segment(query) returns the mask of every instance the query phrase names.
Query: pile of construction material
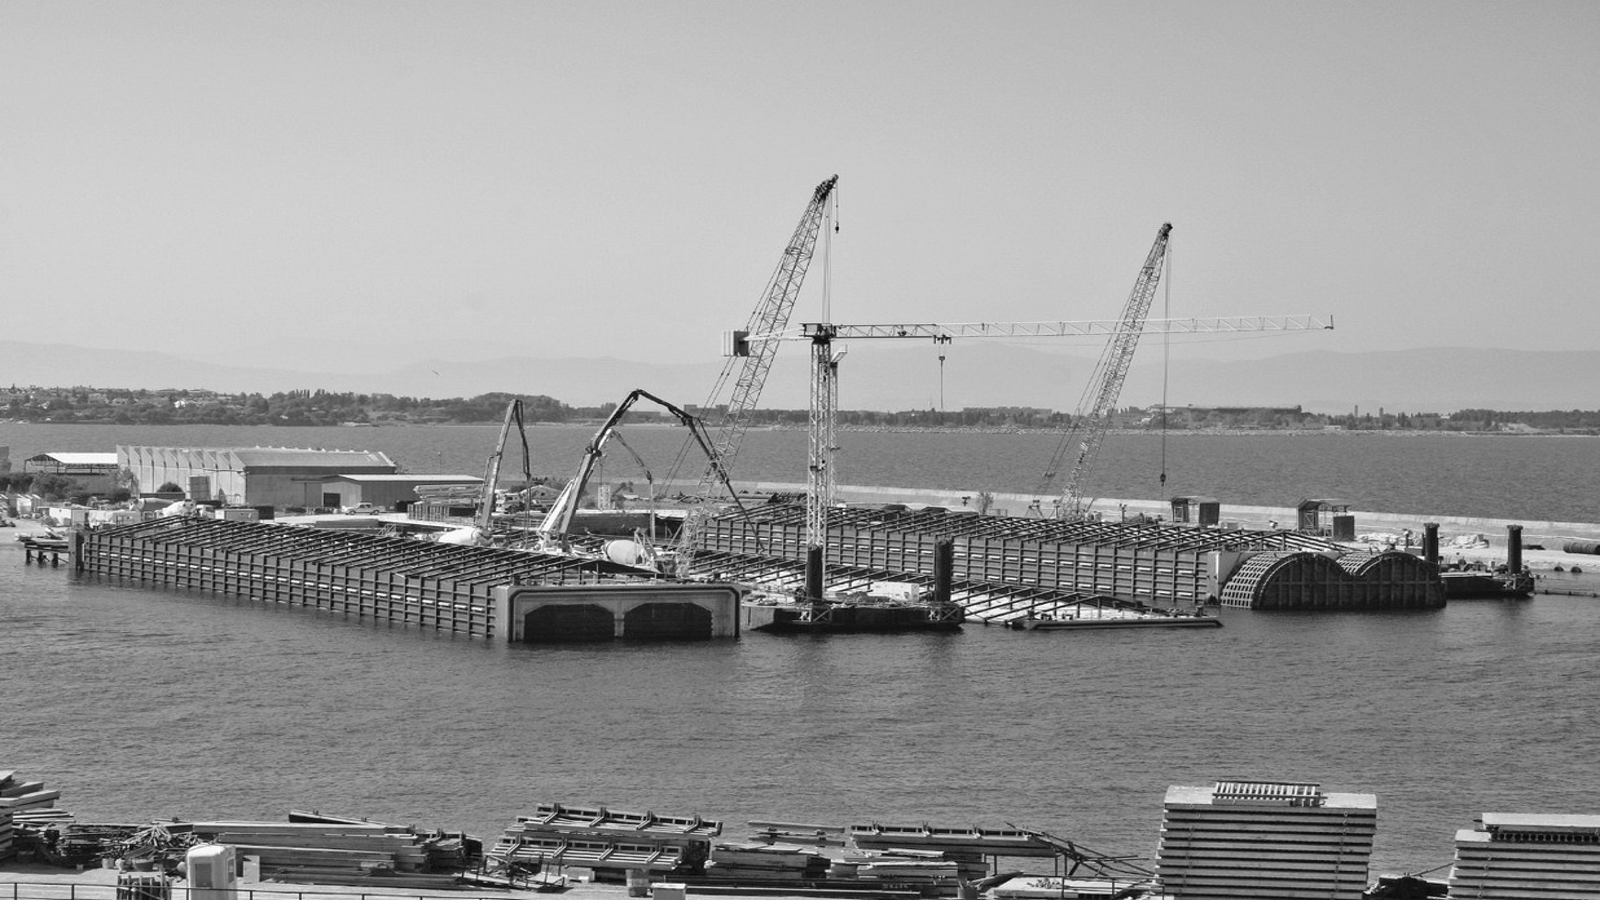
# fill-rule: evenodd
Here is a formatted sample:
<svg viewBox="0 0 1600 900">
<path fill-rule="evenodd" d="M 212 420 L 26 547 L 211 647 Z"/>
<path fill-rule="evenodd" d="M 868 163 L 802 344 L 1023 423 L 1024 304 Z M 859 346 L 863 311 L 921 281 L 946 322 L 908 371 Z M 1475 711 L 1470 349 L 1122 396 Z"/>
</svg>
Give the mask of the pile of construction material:
<svg viewBox="0 0 1600 900">
<path fill-rule="evenodd" d="M 976 856 L 958 851 L 898 849 L 848 851 L 831 869 L 832 878 L 848 878 L 900 887 L 932 887 L 940 885 L 955 886 L 964 881 L 971 882 L 987 876 L 988 870 L 980 855 Z"/>
<path fill-rule="evenodd" d="M 55 803 L 60 796 L 60 790 L 46 790 L 43 781 L 29 781 L 10 770 L 0 770 L 0 862 L 12 859 L 23 849 L 45 851 L 45 834 L 50 833 L 50 851 L 54 851 L 54 845 L 63 828 L 74 820 L 70 813 L 55 808 Z"/>
<path fill-rule="evenodd" d="M 804 847 L 752 840 L 745 842 L 721 842 L 714 845 L 704 871 L 707 878 L 751 884 L 770 882 L 816 881 L 828 878 L 832 861 L 827 855 Z"/>
<path fill-rule="evenodd" d="M 258 859 L 261 879 L 323 884 L 380 884 L 422 887 L 448 887 L 455 884 L 465 863 L 465 836 L 355 819 L 316 816 L 324 821 L 293 821 L 285 823 L 241 822 L 209 822 L 169 823 L 163 826 L 168 833 L 188 833 L 194 840 L 232 846 L 242 860 Z"/>
<path fill-rule="evenodd" d="M 520 816 L 486 854 L 486 871 L 515 880 L 551 868 L 584 869 L 598 882 L 624 883 L 630 872 L 647 872 L 654 876 L 697 874 L 702 871 L 709 857 L 712 840 L 721 834 L 722 823 L 695 816 L 666 816 L 648 812 L 626 812 L 599 806 L 570 806 L 557 803 L 541 803 L 533 816 Z"/>
</svg>

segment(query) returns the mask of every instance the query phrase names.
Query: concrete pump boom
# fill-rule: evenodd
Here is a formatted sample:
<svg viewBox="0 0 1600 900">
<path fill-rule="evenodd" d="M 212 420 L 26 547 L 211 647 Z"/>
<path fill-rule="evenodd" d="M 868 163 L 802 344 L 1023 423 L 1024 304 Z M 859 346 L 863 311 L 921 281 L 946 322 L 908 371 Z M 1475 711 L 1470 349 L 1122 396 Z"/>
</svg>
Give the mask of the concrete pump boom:
<svg viewBox="0 0 1600 900">
<path fill-rule="evenodd" d="M 576 474 L 564 487 L 552 504 L 537 530 L 546 547 L 566 549 L 567 536 L 579 502 L 598 462 L 603 455 L 605 446 L 614 435 L 619 421 L 640 398 L 649 399 L 664 408 L 686 426 L 709 459 L 708 468 L 733 496 L 725 468 L 699 420 L 684 410 L 642 389 L 634 389 L 613 411 L 587 446 Z"/>
<path fill-rule="evenodd" d="M 524 481 L 531 484 L 531 469 L 522 411 L 522 400 L 518 398 L 509 402 L 495 450 L 488 458 L 476 524 L 482 540 L 488 540 L 491 532 L 497 485 L 503 456 L 511 427 L 514 421 L 521 437 Z"/>
</svg>

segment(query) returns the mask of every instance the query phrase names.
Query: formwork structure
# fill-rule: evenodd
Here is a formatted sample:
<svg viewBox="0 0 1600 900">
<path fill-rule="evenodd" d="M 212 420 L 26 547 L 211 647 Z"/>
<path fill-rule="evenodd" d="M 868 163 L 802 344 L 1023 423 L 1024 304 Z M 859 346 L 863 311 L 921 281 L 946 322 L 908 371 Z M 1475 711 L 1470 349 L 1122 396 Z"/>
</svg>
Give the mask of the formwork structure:
<svg viewBox="0 0 1600 900">
<path fill-rule="evenodd" d="M 1244 561 L 1224 586 L 1219 598 L 1222 605 L 1261 609 L 1439 608 L 1445 605 L 1444 587 L 1437 565 L 1403 551 L 1349 552 L 1334 559 L 1322 554 L 1302 552 L 1275 552 L 1258 554 Z"/>
<path fill-rule="evenodd" d="M 1175 900 L 1282 900 L 1293 897 L 1360 900 L 1367 886 L 1369 860 L 1376 829 L 1376 798 L 1370 794 L 1323 792 L 1318 784 L 1241 781 L 1220 781 L 1209 787 L 1172 786 L 1166 796 L 1157 868 L 1162 890 Z"/>
<path fill-rule="evenodd" d="M 391 623 L 410 624 L 483 638 L 505 637 L 495 633 L 496 590 L 511 585 L 584 585 L 649 582 L 656 574 L 605 560 L 443 544 L 341 531 L 174 516 L 137 524 L 84 531 L 78 564 L 84 571 L 146 583 L 203 590 L 232 596 L 317 608 Z"/>
<path fill-rule="evenodd" d="M 827 533 L 828 578 L 834 585 L 893 579 L 930 584 L 936 543 L 948 539 L 955 543 L 956 600 L 968 606 L 969 617 L 984 618 L 982 605 L 1014 598 L 1017 605 L 1102 598 L 1160 605 L 1196 604 L 1219 598 L 1230 605 L 1263 608 L 1426 607 L 1444 604 L 1436 566 L 1407 553 L 1357 554 L 1323 537 L 1298 532 L 1205 528 L 1154 523 L 1074 522 L 887 507 L 830 509 Z M 805 553 L 805 510 L 794 504 L 770 504 L 716 517 L 701 532 L 697 561 L 703 571 L 721 570 L 734 579 L 768 577 L 786 583 Z"/>
<path fill-rule="evenodd" d="M 1542 898 L 1566 900 L 1600 900 L 1600 816 L 1485 813 L 1481 816 L 1482 828 L 1457 831 L 1455 860 L 1449 878 L 1449 898 L 1499 900 Z"/>
</svg>

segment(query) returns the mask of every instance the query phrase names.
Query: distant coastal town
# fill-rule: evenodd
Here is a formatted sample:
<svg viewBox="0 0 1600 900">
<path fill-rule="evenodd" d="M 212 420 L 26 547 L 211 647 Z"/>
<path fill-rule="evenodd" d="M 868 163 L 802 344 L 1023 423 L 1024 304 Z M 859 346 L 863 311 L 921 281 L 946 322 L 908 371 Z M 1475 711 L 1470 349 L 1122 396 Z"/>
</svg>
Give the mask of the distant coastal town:
<svg viewBox="0 0 1600 900">
<path fill-rule="evenodd" d="M 64 424 L 341 426 L 484 424 L 499 422 L 515 394 L 499 392 L 443 399 L 314 390 L 262 393 L 228 393 L 199 389 L 154 390 L 79 386 L 75 387 L 14 386 L 0 390 L 0 421 Z M 1173 406 L 1125 406 L 1116 412 L 1111 428 L 1194 431 L 1402 431 L 1524 434 L 1600 434 L 1600 410 L 1508 411 L 1472 408 L 1445 413 L 1355 409 L 1341 414 L 1314 413 L 1300 407 Z M 843 428 L 1027 429 L 1058 430 L 1071 425 L 1072 414 L 1034 407 L 966 407 L 958 410 L 926 409 L 895 411 L 839 410 L 837 423 Z M 616 403 L 578 407 L 544 395 L 521 395 L 529 422 L 578 423 L 602 420 L 615 409 Z M 752 426 L 805 426 L 807 409 L 757 409 L 750 412 Z M 684 404 L 688 411 L 714 423 L 723 411 Z M 633 420 L 667 419 L 663 413 L 633 409 Z"/>
</svg>

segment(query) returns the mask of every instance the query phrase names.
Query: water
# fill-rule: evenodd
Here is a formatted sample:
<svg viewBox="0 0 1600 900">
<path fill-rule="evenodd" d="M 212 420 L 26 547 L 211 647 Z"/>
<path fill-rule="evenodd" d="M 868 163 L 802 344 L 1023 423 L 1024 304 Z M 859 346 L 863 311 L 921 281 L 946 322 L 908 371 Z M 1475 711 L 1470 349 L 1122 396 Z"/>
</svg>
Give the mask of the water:
<svg viewBox="0 0 1600 900">
<path fill-rule="evenodd" d="M 1089 496 L 1144 499 L 1193 494 L 1214 496 L 1229 504 L 1291 508 L 1304 497 L 1334 497 L 1348 500 L 1359 511 L 1577 522 L 1600 522 L 1600 439 L 1556 436 L 1412 435 L 1368 433 L 1226 435 L 1228 434 L 1109 434 L 1089 485 Z M 10 445 L 14 462 L 45 451 L 111 451 L 120 443 L 166 446 L 282 446 L 382 450 L 409 472 L 480 474 L 498 436 L 499 425 L 356 428 L 322 428 L 36 425 L 0 423 L 0 445 Z M 1053 434 L 847 432 L 840 433 L 839 483 L 846 484 L 1033 493 L 1060 436 Z M 749 431 L 734 470 L 737 478 L 755 481 L 804 482 L 807 435 L 798 429 Z M 531 426 L 528 432 L 535 474 L 569 478 L 594 429 L 580 426 Z M 672 426 L 627 426 L 622 433 L 657 480 L 667 478 L 687 432 Z M 643 491 L 642 470 L 629 454 L 613 446 L 605 461 L 607 481 L 631 478 Z M 514 472 L 521 459 L 509 451 L 503 472 Z M 700 471 L 692 465 L 680 474 L 695 479 Z M 1164 487 L 1158 478 L 1164 467 L 1170 476 Z"/>
<path fill-rule="evenodd" d="M 1380 816 L 1374 871 L 1424 870 L 1451 860 L 1453 833 L 1483 811 L 1597 813 L 1600 798 L 1588 751 L 1600 743 L 1591 679 L 1600 630 L 1600 600 L 1545 596 L 1522 602 L 1457 602 L 1440 611 L 1292 615 L 1223 610 L 1224 629 L 1167 632 L 1027 633 L 972 626 L 955 635 L 788 637 L 749 635 L 734 643 L 513 648 L 311 611 L 108 583 L 24 564 L 9 538 L 0 550 L 0 764 L 64 791 L 61 805 L 94 822 L 178 817 L 276 819 L 302 807 L 493 835 L 542 800 L 708 815 L 736 824 L 754 818 L 847 824 L 871 820 L 1039 827 L 1100 850 L 1154 856 L 1165 787 L 1241 777 L 1321 782 L 1327 789 L 1377 793 Z M 1367 497 L 1367 484 L 1405 484 L 1404 472 L 1436 479 L 1448 491 L 1379 496 L 1399 509 L 1451 514 L 1593 519 L 1559 498 L 1590 490 L 1592 444 L 1577 439 L 1369 438 L 1189 438 L 1186 465 L 1262 492 L 1248 497 L 1216 488 L 1236 502 L 1291 503 L 1297 494 Z M 25 440 L 6 426 L 15 459 L 46 449 L 103 449 L 116 443 L 260 443 L 385 449 L 413 470 L 476 471 L 494 428 L 229 430 L 206 442 L 173 429 L 62 429 L 88 446 L 30 429 Z M 864 457 L 847 481 L 960 485 L 977 472 L 1022 482 L 1034 472 L 1005 468 L 1051 440 L 1037 436 L 849 434 L 845 449 L 900 454 L 899 464 L 873 471 Z M 752 432 L 749 457 L 786 481 L 794 432 Z M 654 441 L 677 446 L 668 429 L 633 429 L 627 439 L 649 461 Z M 1153 450 L 1131 439 L 1107 446 L 1107 459 L 1138 461 Z M 539 447 L 570 439 L 573 462 L 585 432 L 536 429 Z M 1546 470 L 1549 485 L 1521 476 L 1482 486 L 1467 477 Z M 1315 460 L 1334 468 L 1302 491 Z M 1485 506 L 1486 493 L 1524 506 Z"/>
</svg>

